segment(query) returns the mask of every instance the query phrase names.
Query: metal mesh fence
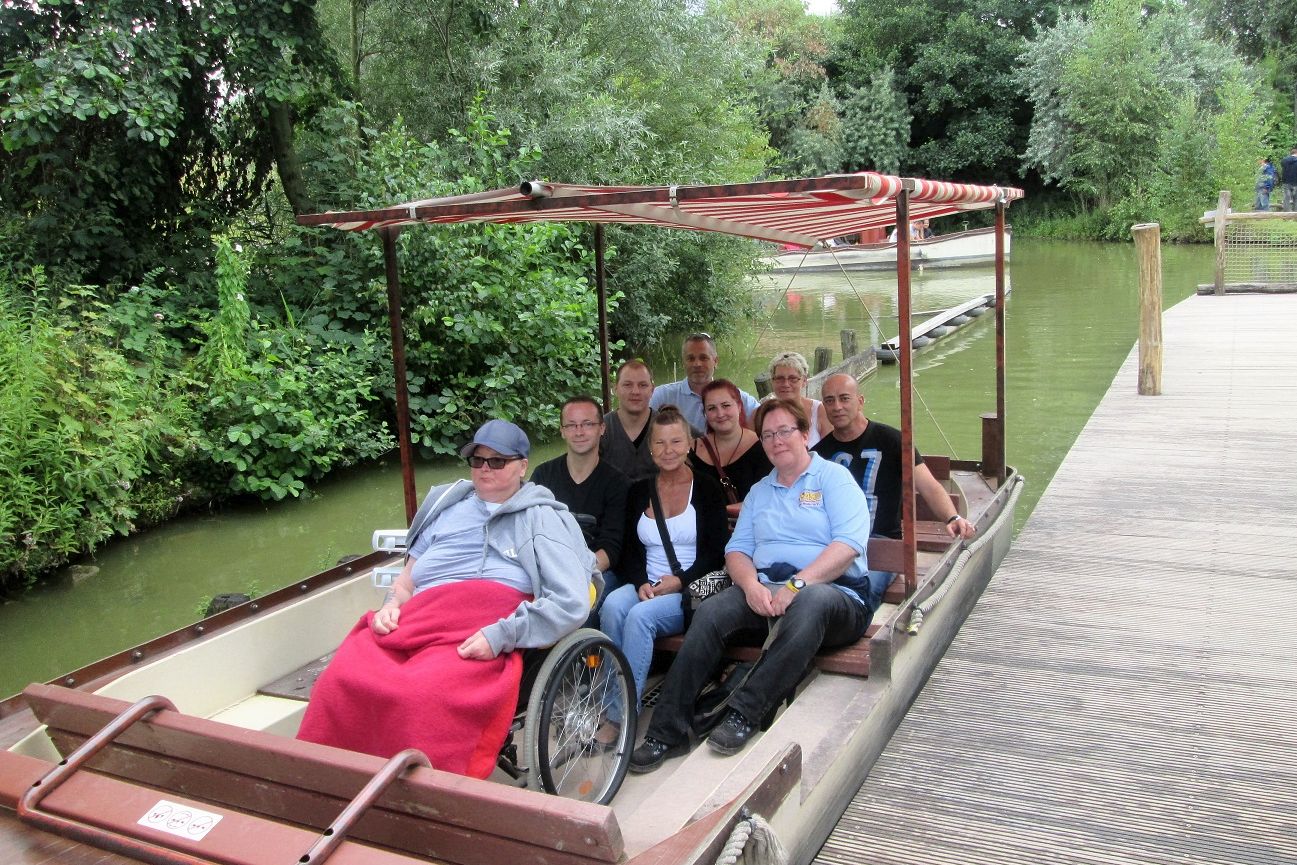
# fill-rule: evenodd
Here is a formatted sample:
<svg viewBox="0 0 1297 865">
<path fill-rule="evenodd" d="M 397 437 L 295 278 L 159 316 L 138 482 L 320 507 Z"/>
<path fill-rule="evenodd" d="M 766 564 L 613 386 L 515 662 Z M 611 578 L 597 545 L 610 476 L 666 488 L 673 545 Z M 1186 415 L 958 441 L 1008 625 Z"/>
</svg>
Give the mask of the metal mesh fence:
<svg viewBox="0 0 1297 865">
<path fill-rule="evenodd" d="M 1228 222 L 1225 233 L 1225 259 L 1224 278 L 1227 283 L 1276 284 L 1297 284 L 1297 220 L 1279 219 L 1251 219 Z"/>
</svg>

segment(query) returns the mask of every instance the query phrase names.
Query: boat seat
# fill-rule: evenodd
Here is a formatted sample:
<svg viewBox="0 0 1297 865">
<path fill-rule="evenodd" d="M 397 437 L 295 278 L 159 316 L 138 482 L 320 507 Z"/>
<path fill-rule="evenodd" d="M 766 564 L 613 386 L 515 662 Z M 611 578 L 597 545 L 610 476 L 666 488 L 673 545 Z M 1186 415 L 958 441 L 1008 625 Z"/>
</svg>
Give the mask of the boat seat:
<svg viewBox="0 0 1297 865">
<path fill-rule="evenodd" d="M 239 839 L 214 830 L 194 849 L 220 861 L 295 861 L 386 763 L 383 759 L 224 724 L 164 709 L 130 726 L 68 783 L 104 787 L 121 779 L 131 783 L 117 786 L 133 795 L 127 810 L 89 799 L 90 817 L 100 827 L 111 819 L 111 830 L 137 838 L 143 835 L 135 824 L 160 798 L 179 797 L 220 816 L 242 832 L 249 818 L 274 825 L 263 838 L 254 838 L 259 856 L 248 859 L 220 855 L 218 837 L 237 847 Z M 490 865 L 501 862 L 541 861 L 555 865 L 593 865 L 619 862 L 625 854 L 621 832 L 611 808 L 419 767 L 405 772 L 351 828 L 343 845 L 361 842 L 454 865 Z M 23 693 L 58 751 L 65 756 L 131 705 L 124 701 L 55 686 L 32 685 Z M 292 833 L 296 846 L 286 858 L 280 843 L 283 833 Z M 53 795 L 61 809 L 70 796 Z"/>
<path fill-rule="evenodd" d="M 814 657 L 814 667 L 822 671 L 862 677 L 869 677 L 870 639 L 882 626 L 874 622 L 868 628 L 864 637 L 851 645 L 822 651 Z M 727 644 L 724 657 L 736 661 L 755 661 L 760 655 L 760 646 Z M 655 643 L 655 650 L 674 654 L 679 652 L 684 640 L 683 634 L 659 638 Z"/>
</svg>

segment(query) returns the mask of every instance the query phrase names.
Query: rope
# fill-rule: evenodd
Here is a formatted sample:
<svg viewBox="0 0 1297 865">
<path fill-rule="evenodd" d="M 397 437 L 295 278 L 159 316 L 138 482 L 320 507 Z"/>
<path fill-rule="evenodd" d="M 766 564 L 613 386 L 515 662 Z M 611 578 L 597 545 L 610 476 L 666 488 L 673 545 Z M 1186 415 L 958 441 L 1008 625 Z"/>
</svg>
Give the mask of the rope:
<svg viewBox="0 0 1297 865">
<path fill-rule="evenodd" d="M 917 634 L 922 627 L 924 616 L 931 613 L 955 584 L 967 563 L 985 544 L 991 542 L 997 533 L 1002 522 L 1013 513 L 1017 501 L 1026 483 L 1018 476 L 1005 506 L 991 525 L 966 547 L 960 554 L 950 571 L 936 591 L 922 602 L 915 605 L 912 609 L 907 633 L 912 636 Z"/>
<path fill-rule="evenodd" d="M 788 865 L 788 855 L 773 829 L 765 819 L 756 814 L 750 814 L 736 824 L 716 861 L 716 865 L 737 865 L 740 861 L 747 865 Z"/>
</svg>

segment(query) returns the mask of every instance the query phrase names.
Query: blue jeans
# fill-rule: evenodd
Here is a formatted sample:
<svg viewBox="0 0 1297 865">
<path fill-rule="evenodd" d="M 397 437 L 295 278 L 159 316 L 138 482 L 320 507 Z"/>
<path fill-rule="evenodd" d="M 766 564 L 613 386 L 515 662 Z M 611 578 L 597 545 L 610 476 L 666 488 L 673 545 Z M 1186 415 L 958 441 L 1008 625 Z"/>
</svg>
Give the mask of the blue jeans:
<svg viewBox="0 0 1297 865">
<path fill-rule="evenodd" d="M 600 611 L 600 628 L 625 654 L 630 664 L 636 689 L 636 701 L 641 699 L 652 659 L 654 643 L 658 637 L 682 633 L 684 621 L 681 593 L 674 593 L 640 601 L 635 584 L 625 584 L 608 595 Z"/>
<path fill-rule="evenodd" d="M 760 723 L 769 710 L 794 689 L 821 648 L 847 645 L 863 637 L 873 613 L 862 603 L 830 584 L 814 584 L 802 589 L 784 614 L 779 633 L 756 668 L 733 697 L 729 705 L 751 723 Z M 671 746 L 687 741 L 692 729 L 696 699 L 721 662 L 727 639 L 743 631 L 753 631 L 765 637 L 770 620 L 752 611 L 741 588 L 735 585 L 702 603 L 695 614 L 681 650 L 671 665 L 646 735 Z"/>
<path fill-rule="evenodd" d="M 606 600 L 623 582 L 612 569 L 602 572 L 604 585 L 601 595 L 597 600 L 595 606 L 591 611 L 583 627 L 595 629 L 601 629 L 600 621 L 600 611 Z"/>
<path fill-rule="evenodd" d="M 1254 210 L 1259 211 L 1268 211 L 1270 208 L 1269 198 L 1270 199 L 1271 190 L 1260 186 L 1256 187 L 1256 196 L 1254 204 Z"/>
</svg>

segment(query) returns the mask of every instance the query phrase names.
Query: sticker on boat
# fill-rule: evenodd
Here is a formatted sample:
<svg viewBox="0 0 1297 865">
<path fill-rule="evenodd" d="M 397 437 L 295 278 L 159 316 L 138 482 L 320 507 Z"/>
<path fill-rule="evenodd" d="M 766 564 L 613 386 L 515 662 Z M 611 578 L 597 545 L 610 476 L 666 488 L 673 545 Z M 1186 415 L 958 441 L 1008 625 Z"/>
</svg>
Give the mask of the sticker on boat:
<svg viewBox="0 0 1297 865">
<path fill-rule="evenodd" d="M 143 826 L 193 840 L 201 840 L 222 819 L 222 815 L 167 800 L 160 800 L 136 823 Z"/>
</svg>

